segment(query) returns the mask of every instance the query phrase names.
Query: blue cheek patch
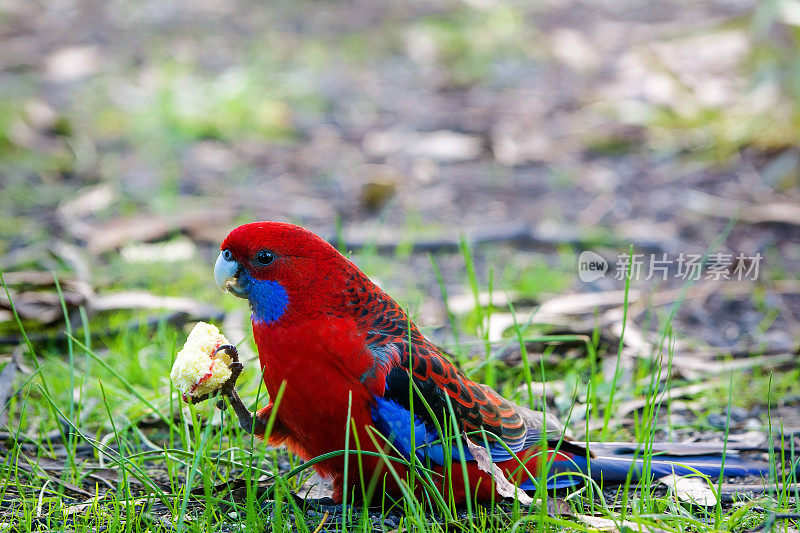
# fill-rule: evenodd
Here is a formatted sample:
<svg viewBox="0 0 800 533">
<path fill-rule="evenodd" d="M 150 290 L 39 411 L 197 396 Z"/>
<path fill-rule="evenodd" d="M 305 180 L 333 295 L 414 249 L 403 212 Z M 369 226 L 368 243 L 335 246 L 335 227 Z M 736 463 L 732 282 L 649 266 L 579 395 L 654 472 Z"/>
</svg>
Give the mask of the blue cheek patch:
<svg viewBox="0 0 800 533">
<path fill-rule="evenodd" d="M 287 292 L 280 283 L 273 281 L 248 278 L 247 290 L 253 319 L 259 321 L 266 323 L 270 323 L 279 320 L 286 310 L 289 301 Z"/>
</svg>

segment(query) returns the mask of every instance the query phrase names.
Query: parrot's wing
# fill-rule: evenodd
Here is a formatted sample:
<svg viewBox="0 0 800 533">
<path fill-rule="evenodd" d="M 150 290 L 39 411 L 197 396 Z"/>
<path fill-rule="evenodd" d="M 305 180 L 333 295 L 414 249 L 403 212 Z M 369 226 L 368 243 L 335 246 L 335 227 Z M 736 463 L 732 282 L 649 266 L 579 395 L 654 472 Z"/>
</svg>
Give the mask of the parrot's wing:
<svg viewBox="0 0 800 533">
<path fill-rule="evenodd" d="M 411 457 L 413 448 L 421 461 L 427 459 L 440 466 L 453 461 L 458 461 L 460 457 L 459 448 L 454 438 L 440 438 L 439 430 L 435 425 L 419 416 L 411 416 L 410 409 L 393 400 L 378 396 L 371 412 L 377 428 L 390 443 L 407 459 Z M 463 444 L 462 447 L 464 460 L 473 460 L 472 456 Z"/>
<path fill-rule="evenodd" d="M 439 437 L 440 430 L 448 435 L 461 437 L 466 433 L 473 442 L 487 447 L 494 461 L 502 461 L 511 458 L 509 450 L 516 453 L 536 444 L 543 438 L 558 438 L 562 429 L 555 419 L 517 405 L 503 398 L 488 386 L 475 383 L 467 378 L 431 346 L 432 350 L 419 350 L 409 359 L 400 357 L 412 363 L 412 372 L 398 364 L 392 366 L 386 377 L 386 388 L 382 397 L 377 400 L 373 415 L 380 429 L 399 442 L 406 453 L 410 449 L 412 432 L 416 446 L 429 446 L 425 453 L 436 461 L 443 453 Z M 414 427 L 412 431 L 410 414 L 413 405 Z M 457 446 L 453 446 L 453 457 L 458 458 Z"/>
<path fill-rule="evenodd" d="M 450 435 L 467 433 L 475 444 L 486 445 L 493 456 L 511 458 L 508 449 L 517 453 L 545 437 L 557 437 L 562 428 L 555 420 L 509 402 L 489 387 L 471 381 L 450 362 L 438 349 L 423 336 L 399 305 L 364 277 L 352 277 L 347 284 L 348 304 L 355 307 L 353 314 L 360 330 L 364 332 L 366 344 L 375 365 L 360 378 L 377 398 L 375 417 L 377 425 L 392 433 L 394 438 L 411 443 L 411 434 L 427 435 L 426 439 L 438 438 L 437 426 Z M 413 404 L 413 415 L 423 426 L 409 420 Z M 400 427 L 398 417 L 404 417 L 408 420 Z M 458 432 L 452 425 L 455 418 Z"/>
</svg>

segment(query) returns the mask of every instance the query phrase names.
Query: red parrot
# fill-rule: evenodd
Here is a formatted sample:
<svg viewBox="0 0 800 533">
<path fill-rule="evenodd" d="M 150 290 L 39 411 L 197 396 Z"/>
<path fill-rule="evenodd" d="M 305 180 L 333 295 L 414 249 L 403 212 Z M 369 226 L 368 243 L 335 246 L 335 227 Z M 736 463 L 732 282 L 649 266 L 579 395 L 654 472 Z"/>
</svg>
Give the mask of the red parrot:
<svg viewBox="0 0 800 533">
<path fill-rule="evenodd" d="M 447 439 L 447 454 L 438 430 L 480 444 L 508 477 L 522 489 L 535 489 L 541 459 L 551 461 L 547 487 L 565 487 L 585 482 L 581 476 L 554 475 L 559 472 L 580 472 L 600 481 L 624 481 L 632 467 L 634 480 L 641 474 L 642 464 L 626 452 L 594 457 L 578 444 L 562 441 L 559 448 L 542 454 L 540 444 L 547 440 L 551 448 L 557 446 L 563 430 L 555 420 L 504 399 L 490 387 L 471 381 L 435 346 L 424 337 L 400 306 L 336 249 L 314 233 L 292 224 L 260 221 L 235 228 L 223 242 L 213 271 L 219 287 L 249 301 L 253 329 L 265 385 L 272 400 L 285 382 L 284 392 L 277 407 L 271 402 L 252 417 L 235 394 L 229 395 L 243 427 L 262 437 L 273 410 L 277 409 L 268 441 L 274 445 L 285 445 L 304 460 L 347 448 L 376 452 L 380 449 L 410 460 L 413 440 L 417 460 L 438 472 L 439 489 L 452 487 L 454 501 L 464 501 L 468 489 L 473 499 L 490 500 L 496 491 L 492 475 L 482 470 L 468 448 Z M 702 449 L 699 457 L 660 456 L 649 468 L 653 475 L 687 474 L 690 467 L 710 475 L 720 475 L 720 458 Z M 399 496 L 400 490 L 380 457 L 362 455 L 363 478 L 356 459 L 349 460 L 348 485 L 368 484 L 374 472 L 386 476 L 377 486 Z M 316 463 L 316 471 L 333 481 L 335 499 L 340 502 L 345 492 L 345 462 L 341 455 Z M 764 474 L 769 468 L 730 454 L 726 459 L 725 475 Z M 392 461 L 392 466 L 403 480 L 408 472 L 401 462 Z M 346 444 L 348 411 L 355 425 Z M 462 454 L 468 469 L 466 483 L 461 465 Z M 449 458 L 453 463 L 449 470 L 444 463 Z M 519 465 L 524 462 L 531 478 Z M 356 499 L 362 496 L 361 489 L 355 491 Z M 454 417 L 459 431 L 452 430 Z"/>
</svg>

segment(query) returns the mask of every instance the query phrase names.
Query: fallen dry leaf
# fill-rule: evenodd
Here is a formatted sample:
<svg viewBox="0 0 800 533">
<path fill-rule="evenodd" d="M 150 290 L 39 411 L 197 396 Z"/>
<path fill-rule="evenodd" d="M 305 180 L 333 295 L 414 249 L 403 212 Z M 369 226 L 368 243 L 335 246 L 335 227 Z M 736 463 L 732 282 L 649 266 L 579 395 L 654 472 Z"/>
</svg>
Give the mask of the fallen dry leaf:
<svg viewBox="0 0 800 533">
<path fill-rule="evenodd" d="M 564 381 L 558 381 L 538 382 L 534 381 L 530 383 L 530 388 L 534 398 L 540 398 L 544 397 L 551 399 L 566 393 L 566 387 Z M 523 383 L 514 389 L 517 393 L 521 394 L 523 398 L 527 399 L 528 391 L 528 383 Z"/>
<path fill-rule="evenodd" d="M 53 255 L 62 260 L 81 282 L 88 283 L 91 279 L 91 266 L 85 250 L 75 245 L 59 239 L 50 244 L 50 250 Z"/>
<path fill-rule="evenodd" d="M 63 319 L 63 311 L 60 298 L 56 291 L 33 290 L 21 292 L 9 291 L 16 310 L 21 318 L 32 320 L 47 325 Z M 67 284 L 62 284 L 62 294 L 64 302 L 69 310 L 84 305 L 88 305 L 93 296 L 93 291 L 85 283 L 71 284 L 73 288 L 68 288 Z M 10 310 L 11 304 L 5 292 L 0 292 L 0 308 Z"/>
<path fill-rule="evenodd" d="M 720 218 L 729 219 L 736 216 L 742 221 L 755 224 L 772 222 L 796 225 L 800 225 L 800 208 L 797 204 L 792 202 L 778 201 L 760 204 L 756 204 L 718 197 L 694 190 L 688 192 L 686 205 L 689 209 L 702 214 Z"/>
<path fill-rule="evenodd" d="M 232 209 L 216 206 L 212 208 L 198 208 L 167 216 L 161 216 L 153 214 L 146 214 L 119 218 L 112 220 L 92 224 L 82 221 L 75 223 L 68 227 L 75 237 L 86 241 L 87 248 L 90 253 L 96 254 L 120 248 L 124 245 L 133 242 L 145 242 L 160 239 L 178 231 L 190 233 L 201 230 L 209 225 L 218 226 L 224 226 L 226 221 L 232 217 Z"/>
<path fill-rule="evenodd" d="M 56 82 L 71 82 L 95 74 L 101 67 L 103 61 L 99 46 L 91 45 L 87 46 L 66 46 L 58 49 L 45 59 L 45 76 L 48 80 Z"/>
<path fill-rule="evenodd" d="M 183 235 L 168 241 L 152 243 L 128 243 L 122 249 L 120 254 L 125 261 L 129 263 L 172 263 L 176 262 L 187 261 L 194 257 L 197 253 L 197 247 L 193 241 Z"/>
<path fill-rule="evenodd" d="M 671 474 L 659 478 L 659 482 L 674 490 L 674 494 L 678 500 L 706 507 L 717 505 L 718 500 L 716 495 L 712 489 L 702 477 L 692 475 L 688 476 L 679 476 L 675 474 Z"/>
<path fill-rule="evenodd" d="M 103 185 L 82 189 L 75 195 L 63 201 L 57 208 L 56 213 L 62 223 L 66 223 L 74 219 L 86 216 L 97 212 L 113 204 L 118 198 L 119 194 L 117 190 L 104 183 Z"/>
<path fill-rule="evenodd" d="M 508 480 L 500 467 L 495 464 L 491 459 L 488 450 L 472 442 L 465 434 L 464 437 L 468 450 L 476 461 L 479 469 L 491 475 L 495 483 L 497 493 L 502 496 L 508 498 L 514 498 L 523 505 L 528 506 L 533 503 L 533 499 L 523 490 L 517 487 Z"/>
<path fill-rule="evenodd" d="M 692 370 L 702 374 L 720 374 L 732 371 L 756 367 L 763 368 L 770 368 L 784 364 L 796 362 L 798 357 L 797 353 L 787 353 L 770 355 L 756 356 L 740 359 L 717 361 L 699 357 L 693 353 L 688 353 L 684 354 L 675 354 L 672 358 L 672 364 L 674 368 L 681 372 Z M 721 349 L 720 352 L 725 353 Z"/>
<path fill-rule="evenodd" d="M 614 307 L 623 305 L 626 300 L 626 291 L 622 290 L 614 290 L 610 291 L 587 293 L 577 293 L 561 295 L 557 296 L 546 301 L 540 306 L 539 312 L 545 314 L 572 315 L 579 314 L 592 313 L 598 308 Z M 627 302 L 638 300 L 643 297 L 643 293 L 638 290 L 630 290 L 627 294 Z"/>
<path fill-rule="evenodd" d="M 478 304 L 483 307 L 491 305 L 495 307 L 502 308 L 507 307 L 510 302 L 515 302 L 519 295 L 515 292 L 496 291 L 492 292 L 483 291 L 478 294 Z M 449 297 L 448 304 L 450 311 L 456 314 L 462 314 L 470 312 L 475 308 L 476 297 L 470 292 Z"/>
<path fill-rule="evenodd" d="M 3 279 L 8 286 L 14 286 L 21 285 L 25 286 L 50 287 L 54 286 L 54 278 L 52 272 L 47 272 L 35 270 L 26 270 L 24 271 L 3 272 Z M 60 279 L 62 286 L 67 281 Z"/>
<path fill-rule="evenodd" d="M 656 404 L 666 401 L 668 403 L 673 399 L 681 397 L 690 397 L 721 385 L 721 380 L 708 380 L 699 383 L 680 387 L 672 387 L 660 391 L 658 397 L 655 401 Z M 623 416 L 640 409 L 653 402 L 653 398 L 638 398 L 622 402 L 615 410 L 615 416 Z"/>
<path fill-rule="evenodd" d="M 742 433 L 728 435 L 728 442 L 730 447 L 735 447 L 735 449 L 755 449 L 764 448 L 767 444 L 767 433 L 760 431 L 755 430 Z"/>
<path fill-rule="evenodd" d="M 668 533 L 660 528 L 653 527 L 640 523 L 627 520 L 614 520 L 609 518 L 577 514 L 574 516 L 584 523 L 594 528 L 604 531 L 619 533 L 622 529 L 636 531 L 642 533 Z"/>
<path fill-rule="evenodd" d="M 304 499 L 319 499 L 333 496 L 333 485 L 331 481 L 322 477 L 317 473 L 315 472 L 297 489 L 297 495 Z"/>
<path fill-rule="evenodd" d="M 483 148 L 483 140 L 479 137 L 451 131 L 443 130 L 428 132 L 417 132 L 394 129 L 390 130 L 369 132 L 364 138 L 362 144 L 363 149 L 366 154 L 373 157 L 385 157 L 395 153 L 402 152 L 411 157 L 428 158 L 441 163 L 453 163 L 477 159 L 481 155 Z"/>
<path fill-rule="evenodd" d="M 498 121 L 492 128 L 490 134 L 492 152 L 497 162 L 506 166 L 518 166 L 534 162 L 551 161 L 555 158 L 573 152 L 576 143 L 558 134 L 554 134 L 553 128 L 554 124 L 548 124 L 547 128 L 532 126 L 530 120 L 522 121 L 515 117 Z"/>
<path fill-rule="evenodd" d="M 188 313 L 200 316 L 206 316 L 211 307 L 189 297 L 179 297 L 161 296 L 143 291 L 122 291 L 98 296 L 91 302 L 92 311 L 103 311 L 123 309 L 163 309 Z"/>
<path fill-rule="evenodd" d="M 550 516 L 573 516 L 573 511 L 566 499 L 558 497 L 551 497 L 547 499 L 547 511 Z"/>
</svg>

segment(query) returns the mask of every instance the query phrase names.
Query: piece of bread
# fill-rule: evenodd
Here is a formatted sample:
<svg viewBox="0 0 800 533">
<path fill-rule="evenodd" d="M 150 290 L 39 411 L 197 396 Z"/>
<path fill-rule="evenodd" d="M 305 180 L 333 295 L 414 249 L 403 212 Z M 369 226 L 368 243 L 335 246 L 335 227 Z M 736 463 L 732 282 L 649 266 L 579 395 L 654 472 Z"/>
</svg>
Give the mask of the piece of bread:
<svg viewBox="0 0 800 533">
<path fill-rule="evenodd" d="M 214 351 L 221 345 L 230 344 L 214 325 L 202 322 L 198 322 L 190 333 L 185 344 L 177 356 L 170 374 L 171 379 L 175 386 L 181 393 L 184 401 L 190 402 L 192 398 L 199 397 L 212 393 L 220 388 L 232 376 L 229 367 L 231 359 L 227 351 L 221 351 L 214 355 Z"/>
</svg>

